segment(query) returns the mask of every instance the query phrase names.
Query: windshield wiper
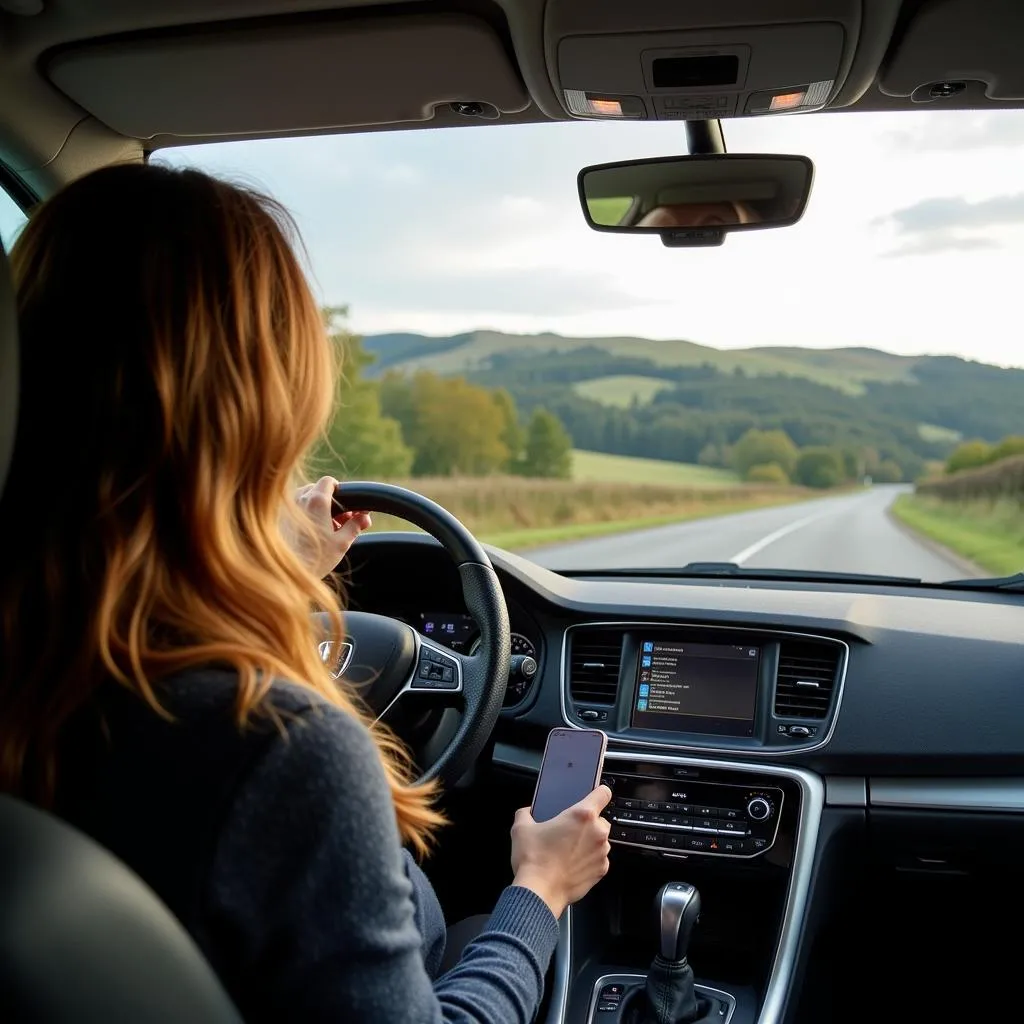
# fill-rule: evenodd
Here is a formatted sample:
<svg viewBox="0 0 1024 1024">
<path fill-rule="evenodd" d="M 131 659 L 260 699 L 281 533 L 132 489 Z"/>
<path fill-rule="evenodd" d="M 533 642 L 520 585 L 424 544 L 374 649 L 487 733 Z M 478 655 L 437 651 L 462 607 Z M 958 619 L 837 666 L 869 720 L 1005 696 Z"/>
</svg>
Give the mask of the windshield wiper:
<svg viewBox="0 0 1024 1024">
<path fill-rule="evenodd" d="M 920 585 L 922 581 L 918 578 L 883 575 L 796 569 L 750 568 L 731 562 L 691 562 L 679 568 L 655 568 L 600 570 L 586 575 L 635 575 L 680 577 L 737 578 L 772 580 L 817 580 L 841 583 L 865 584 L 875 583 L 889 585 Z"/>
<path fill-rule="evenodd" d="M 1024 590 L 1024 572 L 1019 572 L 1007 576 L 988 578 L 973 578 L 954 580 L 944 582 L 940 585 L 944 588 L 972 590 L 994 590 L 1017 591 Z"/>
</svg>

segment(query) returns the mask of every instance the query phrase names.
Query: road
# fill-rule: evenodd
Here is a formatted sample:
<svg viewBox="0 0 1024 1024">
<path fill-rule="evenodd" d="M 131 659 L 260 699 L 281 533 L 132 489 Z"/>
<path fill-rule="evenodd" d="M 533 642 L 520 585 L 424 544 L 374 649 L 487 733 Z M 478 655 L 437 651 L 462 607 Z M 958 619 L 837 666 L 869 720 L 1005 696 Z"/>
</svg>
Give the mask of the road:
<svg viewBox="0 0 1024 1024">
<path fill-rule="evenodd" d="M 887 511 L 897 496 L 908 488 L 901 486 L 885 486 L 840 496 L 654 528 L 544 548 L 527 554 L 532 560 L 551 568 L 577 570 L 608 568 L 680 567 L 693 561 L 731 561 L 750 568 L 785 568 L 907 576 L 935 582 L 970 575 L 965 569 L 915 538 L 891 520 Z"/>
</svg>

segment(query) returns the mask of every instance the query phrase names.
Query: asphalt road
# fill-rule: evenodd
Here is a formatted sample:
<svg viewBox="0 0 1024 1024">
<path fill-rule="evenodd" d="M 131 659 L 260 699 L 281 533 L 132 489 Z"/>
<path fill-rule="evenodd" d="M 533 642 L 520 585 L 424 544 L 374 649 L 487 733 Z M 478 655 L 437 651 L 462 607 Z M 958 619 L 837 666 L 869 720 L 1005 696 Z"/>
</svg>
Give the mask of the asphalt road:
<svg viewBox="0 0 1024 1024">
<path fill-rule="evenodd" d="M 550 568 L 580 570 L 611 568 L 681 567 L 693 561 L 728 561 L 752 568 L 784 568 L 908 576 L 934 582 L 971 575 L 964 567 L 927 546 L 892 521 L 887 509 L 906 486 L 883 486 L 847 495 L 813 500 L 792 505 L 687 522 L 545 548 L 527 553 L 529 558 Z"/>
</svg>

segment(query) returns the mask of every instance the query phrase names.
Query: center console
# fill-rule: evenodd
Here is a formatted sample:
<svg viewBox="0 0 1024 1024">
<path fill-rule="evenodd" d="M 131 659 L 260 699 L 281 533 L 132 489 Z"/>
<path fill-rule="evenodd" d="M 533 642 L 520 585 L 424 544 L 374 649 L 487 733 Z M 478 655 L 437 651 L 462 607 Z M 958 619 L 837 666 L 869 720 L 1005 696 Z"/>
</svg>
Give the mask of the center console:
<svg viewBox="0 0 1024 1024">
<path fill-rule="evenodd" d="M 605 813 L 611 821 L 611 868 L 606 880 L 570 910 L 566 939 L 559 950 L 563 1024 L 777 1024 L 784 1019 L 807 905 L 824 794 L 820 778 L 802 769 L 680 755 L 609 749 L 603 776 L 614 795 Z"/>
<path fill-rule="evenodd" d="M 605 815 L 612 821 L 611 842 L 666 852 L 750 859 L 768 851 L 776 842 L 787 794 L 779 784 L 760 784 L 738 772 L 714 771 L 715 781 L 703 781 L 698 771 L 669 764 L 625 762 L 601 779 L 614 793 Z"/>
<path fill-rule="evenodd" d="M 642 622 L 607 622 L 573 625 L 566 630 L 563 643 L 561 703 L 564 722 L 571 726 L 601 728 L 616 746 L 744 754 L 756 758 L 814 749 L 828 741 L 840 706 L 849 651 L 846 643 L 838 638 L 779 631 Z"/>
</svg>

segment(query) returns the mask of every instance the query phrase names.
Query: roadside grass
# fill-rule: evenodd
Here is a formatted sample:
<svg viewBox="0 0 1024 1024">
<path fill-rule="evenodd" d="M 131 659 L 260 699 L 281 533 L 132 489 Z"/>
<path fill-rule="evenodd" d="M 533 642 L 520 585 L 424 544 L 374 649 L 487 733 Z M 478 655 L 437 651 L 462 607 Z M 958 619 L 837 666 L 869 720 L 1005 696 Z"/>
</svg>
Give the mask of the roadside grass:
<svg viewBox="0 0 1024 1024">
<path fill-rule="evenodd" d="M 737 475 L 729 470 L 693 464 L 654 459 L 608 454 L 577 449 L 573 451 L 573 477 L 576 482 L 591 482 L 642 483 L 696 487 L 738 487 L 741 483 Z"/>
<path fill-rule="evenodd" d="M 425 495 L 445 507 L 482 540 L 515 551 L 546 545 L 807 500 L 816 495 L 801 488 L 748 486 L 686 487 L 677 485 L 604 481 L 566 481 L 494 476 L 479 478 L 421 478 L 393 481 Z M 408 523 L 388 516 L 374 515 L 374 530 L 416 530 Z"/>
<path fill-rule="evenodd" d="M 893 514 L 906 525 L 995 575 L 1006 575 L 1024 570 L 1024 505 L 1013 499 L 946 501 L 919 494 L 900 496 L 892 507 Z"/>
</svg>

